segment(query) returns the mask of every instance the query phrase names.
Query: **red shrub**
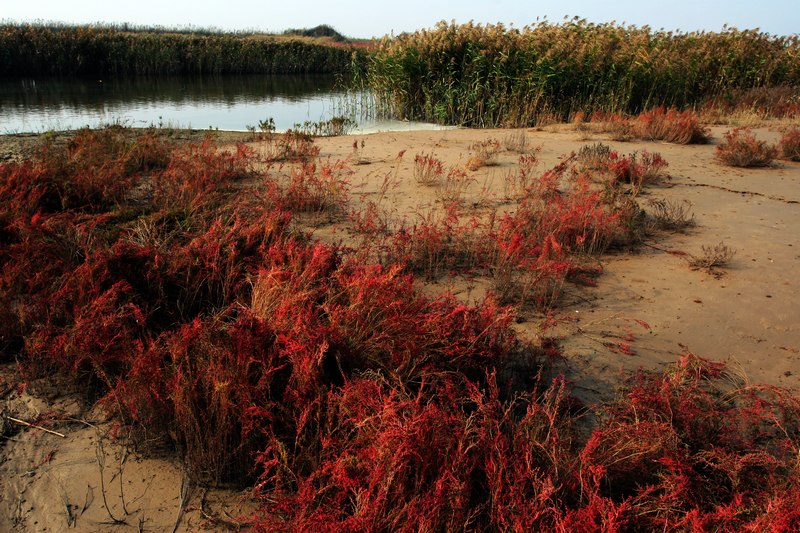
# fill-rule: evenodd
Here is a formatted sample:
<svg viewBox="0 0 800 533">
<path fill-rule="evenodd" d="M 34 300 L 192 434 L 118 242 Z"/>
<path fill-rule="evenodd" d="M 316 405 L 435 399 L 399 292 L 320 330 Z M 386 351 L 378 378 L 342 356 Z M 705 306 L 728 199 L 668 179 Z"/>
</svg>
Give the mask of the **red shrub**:
<svg viewBox="0 0 800 533">
<path fill-rule="evenodd" d="M 679 144 L 706 144 L 710 139 L 709 130 L 700 124 L 699 117 L 691 111 L 679 111 L 673 108 L 665 109 L 661 107 L 657 107 L 642 113 L 637 118 L 636 126 L 637 134 L 646 139 L 659 140 Z"/>
<path fill-rule="evenodd" d="M 615 503 L 614 513 L 621 513 L 639 529 L 654 530 L 699 526 L 704 530 L 748 530 L 768 516 L 775 516 L 775 503 L 797 498 L 800 487 L 796 459 L 800 446 L 800 400 L 787 391 L 768 387 L 734 388 L 722 365 L 687 355 L 672 372 L 661 375 L 638 374 L 633 378 L 625 395 L 619 402 L 606 408 L 607 418 L 593 435 L 581 454 L 584 490 L 592 497 Z"/>
<path fill-rule="evenodd" d="M 791 128 L 783 134 L 778 144 L 781 158 L 796 161 L 800 161 L 800 127 L 795 126 Z"/>
<path fill-rule="evenodd" d="M 403 264 L 414 273 L 422 275 L 428 279 L 435 279 L 444 272 L 465 271 L 486 266 L 485 259 L 488 244 L 486 240 L 486 225 L 474 217 L 464 219 L 457 203 L 446 204 L 443 214 L 433 211 L 418 216 L 411 226 L 403 224 L 395 233 L 389 243 L 388 262 Z"/>
<path fill-rule="evenodd" d="M 29 217 L 22 212 L 15 217 L 9 213 L 4 230 L 5 240 L 0 249 L 0 313 L 8 318 L 0 335 L 0 342 L 8 345 L 9 351 L 2 354 L 12 358 L 22 347 L 23 339 L 49 323 L 55 317 L 63 323 L 63 302 L 52 295 L 64 282 L 63 277 L 72 275 L 81 265 L 87 254 L 91 253 L 92 243 L 107 221 L 106 217 L 78 216 L 70 213 L 50 215 L 36 215 Z"/>
<path fill-rule="evenodd" d="M 202 321 L 198 319 L 163 337 L 164 363 L 169 370 L 162 385 L 173 417 L 168 426 L 176 433 L 178 446 L 182 451 L 195 479 L 210 481 L 243 481 L 252 475 L 253 457 L 264 442 L 264 431 L 281 416 L 281 406 L 291 365 L 285 353 L 275 348 L 276 335 L 268 323 L 243 313 L 228 312 Z"/>
<path fill-rule="evenodd" d="M 330 216 L 337 215 L 344 211 L 348 201 L 350 184 L 347 178 L 352 172 L 344 160 L 328 161 L 316 163 L 307 161 L 293 165 L 290 170 L 290 176 L 287 183 L 282 186 L 277 185 L 271 189 L 272 200 L 283 209 L 294 212 L 326 213 Z"/>
<path fill-rule="evenodd" d="M 380 203 L 371 200 L 364 202 L 362 197 L 360 208 L 352 208 L 348 214 L 349 219 L 355 232 L 365 237 L 367 241 L 375 239 L 379 240 L 390 233 L 390 215 L 387 210 L 382 208 Z"/>
<path fill-rule="evenodd" d="M 626 142 L 631 141 L 635 136 L 635 131 L 631 120 L 615 113 L 609 114 L 599 114 L 595 117 L 603 121 L 603 130 L 611 135 L 612 139 L 617 141 Z M 595 120 L 594 116 L 593 114 L 593 120 Z"/>
<path fill-rule="evenodd" d="M 306 131 L 288 129 L 284 134 L 274 134 L 275 127 L 270 118 L 268 122 L 260 121 L 260 126 L 262 133 L 256 136 L 261 142 L 256 149 L 259 153 L 262 160 L 267 163 L 290 161 L 299 162 L 308 162 L 318 156 L 320 152 L 320 147 L 315 145 L 312 135 Z M 326 126 L 330 128 L 343 130 L 344 123 L 334 124 L 332 120 L 325 123 L 320 123 L 315 126 Z"/>
<path fill-rule="evenodd" d="M 237 145 L 235 153 L 218 150 L 209 137 L 200 144 L 192 144 L 174 151 L 166 169 L 153 177 L 153 203 L 163 209 L 174 209 L 195 210 L 207 203 L 215 200 L 215 196 L 235 181 L 250 176 L 250 164 L 252 160 L 252 151 L 243 145 Z"/>
<path fill-rule="evenodd" d="M 757 140 L 751 130 L 736 128 L 724 135 L 725 141 L 717 146 L 716 156 L 724 164 L 737 167 L 759 167 L 768 166 L 777 155 L 777 148 L 762 141 Z"/>
<path fill-rule="evenodd" d="M 320 412 L 322 434 L 318 467 L 297 477 L 298 465 L 287 463 L 277 447 L 268 447 L 261 459 L 265 472 L 259 487 L 265 494 L 266 510 L 260 529 L 352 531 L 371 530 L 460 530 L 467 524 L 473 530 L 530 530 L 552 528 L 558 517 L 557 495 L 566 491 L 571 470 L 569 463 L 569 433 L 560 421 L 559 411 L 565 398 L 563 383 L 556 383 L 535 401 L 519 402 L 520 418 L 499 399 L 494 377 L 488 376 L 485 390 L 450 373 L 424 376 L 416 391 L 407 391 L 376 375 L 359 377 L 326 398 L 326 405 Z"/>
<path fill-rule="evenodd" d="M 424 185 L 435 185 L 439 183 L 444 174 L 444 167 L 442 161 L 438 159 L 435 156 L 422 153 L 415 156 L 414 163 L 414 177 L 417 182 Z"/>
<path fill-rule="evenodd" d="M 594 113 L 591 118 L 591 122 L 603 122 L 603 131 L 610 133 L 613 139 L 619 141 L 629 141 L 635 138 L 658 140 L 679 144 L 704 144 L 710 141 L 710 134 L 708 129 L 700 124 L 699 117 L 691 110 L 682 111 L 672 108 L 657 107 L 642 113 L 635 119 L 628 119 L 614 113 Z"/>
<path fill-rule="evenodd" d="M 557 244 L 571 253 L 580 253 L 597 254 L 605 250 L 619 229 L 619 215 L 614 205 L 609 204 L 600 192 L 593 189 L 587 180 L 580 178 L 573 182 L 565 193 L 555 188 L 554 185 L 544 185 L 550 178 L 543 176 L 540 192 L 531 195 L 522 201 L 517 216 L 527 223 L 529 234 L 542 244 L 551 234 Z"/>
<path fill-rule="evenodd" d="M 44 167 L 29 161 L 21 163 L 0 163 L 0 197 L 3 203 L 3 210 L 9 214 L 14 213 L 25 214 L 30 216 L 40 211 L 49 212 L 54 212 L 61 209 L 61 198 L 55 185 Z"/>
<path fill-rule="evenodd" d="M 652 154 L 643 149 L 639 158 L 635 152 L 626 156 L 621 156 L 616 152 L 611 151 L 605 164 L 609 172 L 616 178 L 617 182 L 631 184 L 631 195 L 637 195 L 646 183 L 655 181 L 663 176 L 662 170 L 669 165 L 657 152 Z"/>
</svg>

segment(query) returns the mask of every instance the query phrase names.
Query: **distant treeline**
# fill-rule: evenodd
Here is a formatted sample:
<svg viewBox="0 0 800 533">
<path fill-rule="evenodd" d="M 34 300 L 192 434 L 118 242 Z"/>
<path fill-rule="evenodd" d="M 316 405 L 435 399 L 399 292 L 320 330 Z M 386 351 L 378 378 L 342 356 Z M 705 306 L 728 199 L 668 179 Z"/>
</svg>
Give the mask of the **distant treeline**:
<svg viewBox="0 0 800 533">
<path fill-rule="evenodd" d="M 678 33 L 576 20 L 558 25 L 544 23 L 518 30 L 498 25 L 460 25 L 441 23 L 434 29 L 420 31 L 385 41 L 372 59 L 368 70 L 369 82 L 385 106 L 398 117 L 472 126 L 521 125 L 533 124 L 543 114 L 565 119 L 577 112 L 609 111 L 634 113 L 658 105 L 685 107 L 716 99 L 722 99 L 753 89 L 781 86 L 800 86 L 800 39 L 796 36 L 778 37 L 756 31 L 738 31 Z"/>
<path fill-rule="evenodd" d="M 323 24 L 312 28 L 304 29 L 288 29 L 283 32 L 284 35 L 290 35 L 310 37 L 327 37 L 336 42 L 346 42 L 347 38 L 330 26 Z"/>
<path fill-rule="evenodd" d="M 4 24 L 0 26 L 0 76 L 60 75 L 81 76 L 134 75 L 298 73 L 352 73 L 354 68 L 361 68 L 365 61 L 365 52 L 342 46 L 329 46 L 305 40 L 254 34 L 191 33 L 164 31 L 125 31 L 121 28 L 104 26 L 86 26 L 82 27 Z"/>
</svg>

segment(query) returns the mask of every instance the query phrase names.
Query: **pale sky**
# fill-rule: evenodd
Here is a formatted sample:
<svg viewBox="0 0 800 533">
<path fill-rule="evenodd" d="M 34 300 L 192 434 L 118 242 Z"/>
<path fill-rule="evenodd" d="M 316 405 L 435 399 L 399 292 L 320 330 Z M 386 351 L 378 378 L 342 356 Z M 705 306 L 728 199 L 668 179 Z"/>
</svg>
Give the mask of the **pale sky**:
<svg viewBox="0 0 800 533">
<path fill-rule="evenodd" d="M 680 0 L 658 1 L 634 0 L 603 1 L 581 0 L 467 0 L 448 2 L 431 0 L 359 1 L 313 0 L 135 0 L 131 1 L 97 0 L 0 0 L 0 19 L 15 22 L 36 21 L 131 23 L 141 25 L 213 27 L 224 30 L 244 30 L 281 31 L 288 28 L 306 28 L 328 23 L 349 37 L 374 37 L 432 27 L 440 20 L 464 22 L 512 24 L 519 28 L 545 17 L 551 22 L 561 22 L 564 16 L 578 16 L 594 22 L 615 22 L 660 29 L 688 31 L 701 30 L 720 31 L 724 24 L 742 29 L 759 29 L 777 35 L 800 34 L 800 0 Z"/>
</svg>

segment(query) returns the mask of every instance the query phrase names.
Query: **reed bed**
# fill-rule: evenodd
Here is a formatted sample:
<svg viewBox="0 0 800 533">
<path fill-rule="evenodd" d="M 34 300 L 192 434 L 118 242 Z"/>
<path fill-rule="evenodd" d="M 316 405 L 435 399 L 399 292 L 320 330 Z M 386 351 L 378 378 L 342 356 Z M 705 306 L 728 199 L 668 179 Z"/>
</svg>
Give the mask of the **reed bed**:
<svg viewBox="0 0 800 533">
<path fill-rule="evenodd" d="M 496 25 L 440 23 L 434 28 L 385 40 L 369 62 L 368 83 L 384 104 L 399 117 L 479 127 L 536 125 L 537 121 L 555 116 L 565 120 L 577 113 L 589 114 L 597 110 L 633 114 L 658 106 L 683 108 L 736 95 L 753 94 L 752 89 L 800 85 L 800 42 L 797 36 L 779 37 L 756 31 L 731 29 L 721 32 L 669 32 L 612 24 L 593 24 L 580 19 L 557 25 L 543 23 L 519 29 Z"/>
<path fill-rule="evenodd" d="M 153 31 L 128 31 L 123 27 L 106 26 L 86 27 L 2 24 L 0 28 L 0 76 L 58 75 L 95 76 L 119 75 L 238 74 L 339 73 L 349 75 L 363 64 L 366 52 L 339 45 L 324 45 L 310 39 L 301 37 L 292 38 L 243 33 L 181 32 L 157 29 Z"/>
</svg>

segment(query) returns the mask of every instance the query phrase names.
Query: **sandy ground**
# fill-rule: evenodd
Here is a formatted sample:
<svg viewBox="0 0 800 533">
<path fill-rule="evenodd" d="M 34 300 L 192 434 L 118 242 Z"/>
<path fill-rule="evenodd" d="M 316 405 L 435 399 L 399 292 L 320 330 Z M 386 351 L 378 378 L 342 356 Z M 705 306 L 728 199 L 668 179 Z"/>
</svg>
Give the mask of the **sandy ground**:
<svg viewBox="0 0 800 533">
<path fill-rule="evenodd" d="M 563 371 L 576 385 L 576 393 L 588 402 L 610 398 L 627 370 L 639 368 L 658 370 L 688 351 L 710 359 L 730 361 L 749 381 L 800 388 L 800 163 L 778 162 L 766 169 L 738 169 L 723 166 L 714 160 L 715 145 L 681 146 L 655 142 L 615 143 L 600 133 L 583 140 L 567 126 L 527 132 L 529 145 L 541 145 L 539 170 L 550 168 L 565 154 L 578 150 L 584 143 L 601 141 L 624 154 L 643 149 L 660 153 L 668 162 L 671 179 L 640 194 L 641 203 L 658 198 L 690 201 L 698 225 L 684 233 L 657 234 L 636 250 L 602 257 L 603 272 L 594 288 L 568 286 L 558 309 L 564 321 L 544 334 L 558 336 L 564 352 Z M 182 487 L 182 469 L 169 459 L 144 458 L 112 437 L 115 424 L 68 395 L 34 383 L 21 392 L 12 366 L 0 370 L 0 408 L 4 415 L 27 420 L 49 420 L 48 427 L 66 437 L 20 427 L 0 449 L 0 531 L 61 531 L 71 527 L 79 531 L 165 531 L 226 530 L 235 518 L 250 513 L 256 506 L 247 493 Z M 320 139 L 321 157 L 334 160 L 351 156 L 351 205 L 380 198 L 381 185 L 387 177 L 391 183 L 382 202 L 396 223 L 441 209 L 435 189 L 418 185 L 412 177 L 414 155 L 431 152 L 447 164 L 465 164 L 473 142 L 494 138 L 502 142 L 508 130 L 451 130 L 388 133 Z M 473 211 L 513 208 L 502 201 L 504 176 L 515 167 L 518 154 L 502 153 L 498 165 L 479 169 L 465 198 Z M 702 246 L 723 242 L 737 251 L 729 266 L 716 275 L 690 268 L 682 253 L 699 254 Z M 449 289 L 468 300 L 481 297 L 483 284 L 454 280 L 424 285 L 423 290 L 434 293 Z M 323 223 L 313 230 L 319 239 L 347 242 L 354 238 L 343 225 Z M 518 327 L 522 335 L 535 339 L 542 334 L 536 312 L 526 310 Z M 607 347 L 632 335 L 632 356 Z M 779 136 L 775 129 L 759 128 L 758 137 L 773 141 Z M 715 139 L 720 139 L 727 128 L 713 127 Z M 353 142 L 364 143 L 353 159 Z M 635 321 L 648 323 L 649 331 Z"/>
<path fill-rule="evenodd" d="M 715 160 L 715 146 L 728 127 L 712 127 L 715 140 L 710 145 L 682 146 L 659 142 L 615 142 L 600 133 L 581 139 L 571 128 L 557 127 L 527 133 L 530 146 L 541 146 L 539 171 L 554 166 L 562 155 L 579 150 L 583 144 L 602 141 L 621 153 L 645 150 L 660 153 L 668 162 L 671 179 L 646 189 L 638 198 L 646 209 L 648 199 L 689 200 L 698 225 L 684 233 L 660 234 L 648 238 L 645 245 L 633 251 L 604 256 L 601 260 L 604 272 L 595 288 L 568 287 L 559 310 L 569 320 L 550 333 L 560 337 L 566 357 L 566 373 L 578 386 L 578 394 L 590 401 L 608 398 L 620 382 L 623 371 L 641 367 L 658 370 L 688 351 L 706 358 L 731 361 L 752 382 L 800 388 L 800 282 L 797 277 L 800 265 L 800 163 L 777 161 L 771 168 L 743 169 L 724 166 Z M 399 175 L 412 176 L 415 153 L 432 153 L 449 164 L 466 162 L 471 143 L 490 138 L 504 140 L 507 130 L 455 130 L 438 132 L 386 133 L 364 137 L 363 156 L 373 163 L 354 167 L 353 183 L 372 182 L 389 172 L 398 152 L 406 149 Z M 474 173 L 475 182 L 470 193 L 475 201 L 502 197 L 503 176 L 516 165 L 516 154 L 504 153 L 498 166 L 484 167 Z M 681 253 L 700 254 L 702 245 L 716 245 L 721 241 L 737 251 L 731 263 L 716 276 L 701 270 L 692 270 Z M 437 207 L 436 197 L 409 178 L 397 190 L 394 205 L 409 217 Z M 352 138 L 320 139 L 323 155 L 340 156 L 352 150 Z M 609 350 L 605 344 L 631 335 L 635 336 L 631 346 L 636 355 L 627 355 Z M 533 338 L 541 333 L 535 313 L 519 329 Z M 774 142 L 780 135 L 775 129 L 761 128 L 756 131 L 759 138 Z M 650 331 L 637 324 L 634 319 L 648 323 Z M 447 288 L 465 290 L 457 284 Z"/>
<path fill-rule="evenodd" d="M 100 408 L 93 409 L 79 401 L 80 395 L 66 384 L 47 380 L 28 382 L 21 388 L 13 365 L 0 366 L 0 424 L 8 424 L 0 434 L 7 435 L 0 449 L 0 531 L 58 532 L 68 530 L 102 532 L 152 531 L 160 532 L 225 531 L 241 517 L 255 512 L 255 502 L 247 493 L 222 489 L 208 490 L 190 485 L 174 458 L 148 454 L 147 458 L 125 444 L 126 440 L 118 425 L 106 418 Z M 7 417 L 25 421 L 32 421 L 41 427 L 25 427 Z"/>
</svg>

